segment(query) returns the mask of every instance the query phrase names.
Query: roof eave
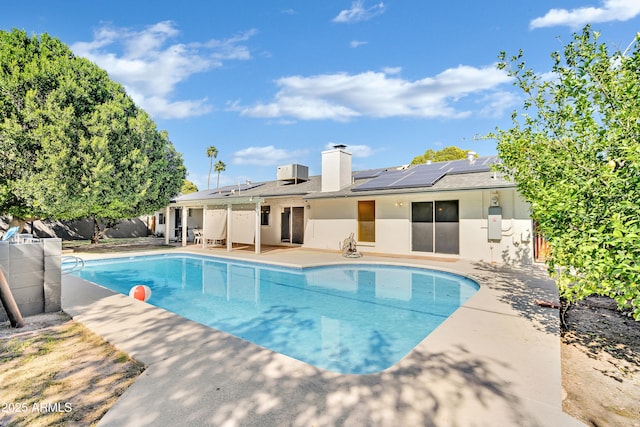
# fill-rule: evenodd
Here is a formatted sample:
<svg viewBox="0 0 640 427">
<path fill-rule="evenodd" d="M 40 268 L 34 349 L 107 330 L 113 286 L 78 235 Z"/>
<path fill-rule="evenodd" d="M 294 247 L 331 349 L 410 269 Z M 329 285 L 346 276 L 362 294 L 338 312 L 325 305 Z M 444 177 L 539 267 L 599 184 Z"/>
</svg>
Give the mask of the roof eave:
<svg viewBox="0 0 640 427">
<path fill-rule="evenodd" d="M 465 191 L 479 191 L 505 189 L 513 189 L 517 186 L 513 183 L 505 183 L 498 185 L 490 185 L 470 187 L 453 187 L 447 188 L 427 187 L 423 187 L 407 189 L 401 189 L 404 191 L 398 191 L 398 189 L 378 190 L 369 190 L 344 192 L 320 193 L 310 193 L 305 196 L 305 199 L 310 199 L 347 198 L 364 197 L 374 195 L 374 196 L 389 195 L 402 195 L 424 193 L 451 192 Z"/>
</svg>

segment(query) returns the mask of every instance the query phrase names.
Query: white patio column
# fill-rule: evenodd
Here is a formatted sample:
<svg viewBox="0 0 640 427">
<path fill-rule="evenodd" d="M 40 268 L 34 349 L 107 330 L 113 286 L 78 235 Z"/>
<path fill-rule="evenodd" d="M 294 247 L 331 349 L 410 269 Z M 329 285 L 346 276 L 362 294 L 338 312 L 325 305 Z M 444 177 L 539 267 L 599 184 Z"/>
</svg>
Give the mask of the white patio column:
<svg viewBox="0 0 640 427">
<path fill-rule="evenodd" d="M 232 234 L 232 226 L 233 228 L 232 219 L 232 204 L 229 203 L 227 206 L 227 250 L 228 252 L 232 251 L 232 242 L 231 238 Z"/>
<path fill-rule="evenodd" d="M 171 207 L 167 206 L 165 212 L 165 218 L 164 225 L 165 231 L 164 229 L 165 241 L 165 245 L 169 245 L 169 229 L 168 229 L 170 221 L 170 208 Z"/>
<path fill-rule="evenodd" d="M 206 220 L 207 206 L 205 205 L 203 205 L 203 209 L 202 226 L 202 240 L 201 244 L 203 249 L 206 248 L 206 241 L 204 237 L 206 228 Z"/>
<path fill-rule="evenodd" d="M 182 230 L 182 234 L 181 238 L 183 247 L 187 246 L 187 219 L 188 209 L 185 205 L 182 208 L 182 215 L 181 222 Z"/>
<path fill-rule="evenodd" d="M 255 235 L 254 239 L 255 247 L 255 254 L 261 254 L 261 217 L 260 213 L 261 207 L 261 203 L 257 202 L 255 206 Z"/>
</svg>

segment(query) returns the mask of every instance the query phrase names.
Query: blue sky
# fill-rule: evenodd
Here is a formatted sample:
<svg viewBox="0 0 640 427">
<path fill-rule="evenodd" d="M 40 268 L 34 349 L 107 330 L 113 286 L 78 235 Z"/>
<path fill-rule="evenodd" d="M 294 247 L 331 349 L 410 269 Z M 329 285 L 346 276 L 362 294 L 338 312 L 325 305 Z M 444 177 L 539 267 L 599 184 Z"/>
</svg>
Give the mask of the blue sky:
<svg viewBox="0 0 640 427">
<path fill-rule="evenodd" d="M 3 5 L 0 21 L 0 29 L 19 28 L 32 35 L 47 33 L 69 45 L 77 55 L 87 57 L 109 72 L 168 135 L 183 156 L 192 182 L 206 190 L 209 161 L 204 151 L 214 144 L 227 167 L 220 177 L 220 185 L 275 179 L 277 166 L 298 163 L 309 166 L 311 174 L 320 174 L 320 152 L 335 144 L 345 144 L 353 154 L 353 169 L 362 169 L 401 165 L 430 148 L 437 150 L 452 144 L 485 155 L 496 154 L 494 141 L 477 139 L 498 127 L 509 128 L 511 111 L 521 106 L 520 95 L 506 75 L 494 68 L 500 50 L 515 55 L 522 48 L 528 65 L 540 73 L 549 72 L 551 52 L 558 51 L 587 23 L 602 34 L 601 39 L 614 48 L 625 49 L 640 29 L 640 0 L 539 0 L 534 2 L 458 0 L 439 2 L 420 0 L 340 0 L 306 1 L 295 0 L 173 1 L 68 0 L 63 2 L 34 0 Z"/>
</svg>

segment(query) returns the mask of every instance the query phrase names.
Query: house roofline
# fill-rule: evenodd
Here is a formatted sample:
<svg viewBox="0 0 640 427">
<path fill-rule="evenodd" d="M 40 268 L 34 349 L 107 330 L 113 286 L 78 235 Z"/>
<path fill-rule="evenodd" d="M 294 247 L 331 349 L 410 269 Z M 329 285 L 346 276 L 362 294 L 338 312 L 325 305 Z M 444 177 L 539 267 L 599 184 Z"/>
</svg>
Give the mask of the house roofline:
<svg viewBox="0 0 640 427">
<path fill-rule="evenodd" d="M 392 196 L 407 195 L 411 195 L 427 193 L 456 192 L 460 192 L 486 190 L 515 189 L 517 185 L 513 184 L 502 184 L 504 185 L 468 187 L 446 188 L 423 188 L 425 187 L 414 188 L 414 191 L 398 191 L 397 189 L 381 190 L 353 191 L 347 192 L 319 193 L 308 193 L 304 198 L 304 200 L 324 199 L 354 198 L 358 198 L 370 196 L 382 196 L 387 195 Z"/>
</svg>

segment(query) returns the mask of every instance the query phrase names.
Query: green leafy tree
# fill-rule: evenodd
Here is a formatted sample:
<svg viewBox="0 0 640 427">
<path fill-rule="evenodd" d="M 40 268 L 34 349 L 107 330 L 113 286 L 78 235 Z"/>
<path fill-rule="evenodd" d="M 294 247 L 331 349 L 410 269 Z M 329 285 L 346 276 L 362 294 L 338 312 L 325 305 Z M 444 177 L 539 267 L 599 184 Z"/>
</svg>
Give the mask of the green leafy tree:
<svg viewBox="0 0 640 427">
<path fill-rule="evenodd" d="M 113 224 L 120 219 L 135 217 L 164 207 L 179 191 L 185 177 L 185 169 L 180 154 L 176 152 L 166 132 L 158 131 L 154 123 L 144 111 L 138 108 L 120 85 L 110 80 L 106 72 L 86 59 L 77 57 L 61 41 L 46 34 L 29 38 L 24 31 L 14 30 L 10 32 L 0 31 L 0 212 L 18 218 L 46 218 L 67 220 L 93 218 L 95 226 L 93 241 L 97 242 L 102 232 L 101 224 Z"/>
<path fill-rule="evenodd" d="M 430 149 L 426 150 L 424 154 L 416 157 L 411 161 L 411 164 L 422 164 L 427 163 L 427 161 L 437 162 L 455 160 L 463 159 L 467 157 L 468 150 L 464 150 L 459 148 L 455 146 L 449 146 L 437 151 Z"/>
<path fill-rule="evenodd" d="M 209 170 L 208 177 L 207 189 L 210 189 L 210 179 L 213 168 L 213 161 L 216 157 L 217 159 L 218 151 L 216 147 L 212 145 L 207 148 L 206 153 L 207 156 L 210 160 L 210 166 Z"/>
<path fill-rule="evenodd" d="M 217 185 L 216 187 L 218 190 L 219 186 L 220 173 L 226 170 L 226 164 L 223 162 L 219 160 L 215 163 L 214 168 L 217 173 Z"/>
<path fill-rule="evenodd" d="M 192 182 L 186 179 L 184 179 L 183 185 L 182 185 L 180 193 L 183 194 L 188 194 L 193 193 L 198 191 L 198 189 L 196 185 Z"/>
<path fill-rule="evenodd" d="M 548 263 L 550 272 L 556 275 L 561 296 L 572 302 L 593 294 L 612 297 L 621 309 L 630 309 L 635 319 L 640 320 L 640 172 L 640 37 L 625 53 L 618 50 L 610 54 L 606 45 L 598 41 L 599 34 L 587 27 L 560 52 L 553 53 L 553 79 L 537 74 L 526 67 L 522 52 L 508 59 L 503 52 L 499 67 L 508 71 L 525 95 L 522 113 L 513 112 L 513 127 L 490 135 L 498 140 L 498 151 L 503 162 L 500 169 L 514 179 L 521 194 L 531 205 L 533 218 L 538 221 L 542 234 L 548 239 L 551 251 Z"/>
</svg>

